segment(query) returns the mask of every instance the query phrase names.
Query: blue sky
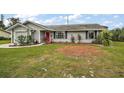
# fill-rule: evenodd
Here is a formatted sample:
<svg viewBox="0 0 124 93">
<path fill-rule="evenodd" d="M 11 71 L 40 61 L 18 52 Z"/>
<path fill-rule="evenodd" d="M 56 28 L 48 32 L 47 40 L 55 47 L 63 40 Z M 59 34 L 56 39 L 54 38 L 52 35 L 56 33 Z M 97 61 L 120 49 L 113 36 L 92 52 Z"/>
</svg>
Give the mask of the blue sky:
<svg viewBox="0 0 124 93">
<path fill-rule="evenodd" d="M 11 17 L 19 17 L 23 23 L 26 20 L 28 20 L 43 24 L 44 25 L 49 25 L 66 24 L 67 15 L 69 19 L 69 24 L 81 24 L 96 23 L 103 25 L 108 26 L 110 30 L 111 29 L 121 27 L 123 27 L 124 25 L 124 14 L 4 14 L 5 18 L 5 21 L 4 21 L 6 25 L 8 24 L 8 20 L 7 19 Z"/>
</svg>

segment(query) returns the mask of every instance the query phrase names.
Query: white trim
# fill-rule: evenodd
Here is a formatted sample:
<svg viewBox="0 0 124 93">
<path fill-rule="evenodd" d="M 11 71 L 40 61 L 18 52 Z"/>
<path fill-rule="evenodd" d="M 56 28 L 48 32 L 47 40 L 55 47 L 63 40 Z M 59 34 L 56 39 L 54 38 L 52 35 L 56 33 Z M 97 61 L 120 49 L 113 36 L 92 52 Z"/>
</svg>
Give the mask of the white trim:
<svg viewBox="0 0 124 93">
<path fill-rule="evenodd" d="M 39 43 L 41 43 L 41 32 L 39 31 L 38 30 L 39 34 Z"/>
<path fill-rule="evenodd" d="M 5 30 L 7 31 L 11 30 L 18 26 L 21 26 L 27 29 L 29 29 L 29 28 L 20 23 L 16 23 L 16 24 L 12 26 Z"/>
</svg>

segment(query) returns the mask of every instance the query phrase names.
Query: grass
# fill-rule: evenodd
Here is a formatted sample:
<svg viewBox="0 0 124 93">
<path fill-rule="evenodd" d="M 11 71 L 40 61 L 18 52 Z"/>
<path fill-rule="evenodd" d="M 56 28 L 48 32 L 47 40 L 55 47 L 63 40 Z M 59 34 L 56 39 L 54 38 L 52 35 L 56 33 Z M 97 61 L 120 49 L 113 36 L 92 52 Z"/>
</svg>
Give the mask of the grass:
<svg viewBox="0 0 124 93">
<path fill-rule="evenodd" d="M 124 52 L 124 43 L 122 42 L 114 42 L 112 47 L 100 47 L 96 45 L 94 45 L 92 46 L 98 47 L 102 50 L 106 52 L 106 55 L 98 57 L 97 56 L 91 57 L 81 57 L 67 56 L 57 51 L 55 51 L 59 48 L 61 48 L 67 45 L 68 44 L 51 44 L 35 47 L 28 48 L 10 49 L 0 49 L 0 77 L 49 77 L 53 78 L 62 77 L 86 77 L 106 77 L 104 78 L 111 77 L 124 77 L 124 56 L 123 58 Z M 73 44 L 68 45 L 71 46 L 73 46 Z M 83 43 L 81 46 L 83 47 Z"/>
<path fill-rule="evenodd" d="M 10 40 L 0 40 L 0 44 L 5 44 L 10 43 Z"/>
</svg>

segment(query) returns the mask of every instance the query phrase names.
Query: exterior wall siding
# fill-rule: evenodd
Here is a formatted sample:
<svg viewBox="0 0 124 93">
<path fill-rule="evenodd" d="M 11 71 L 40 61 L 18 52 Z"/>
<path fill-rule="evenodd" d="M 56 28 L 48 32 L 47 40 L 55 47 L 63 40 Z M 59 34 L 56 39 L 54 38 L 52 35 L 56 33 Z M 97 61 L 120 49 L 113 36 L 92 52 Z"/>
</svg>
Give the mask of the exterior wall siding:
<svg viewBox="0 0 124 93">
<path fill-rule="evenodd" d="M 89 35 L 88 35 L 88 38 L 86 39 L 86 32 L 84 31 L 83 32 L 78 32 L 76 31 L 76 32 L 67 32 L 67 38 L 64 38 L 64 39 L 57 39 L 57 38 L 54 38 L 54 32 L 52 32 L 52 42 L 71 42 L 71 37 L 73 36 L 75 38 L 75 43 L 78 43 L 78 35 L 81 35 L 81 41 L 80 41 L 81 43 L 92 43 L 95 40 L 95 38 L 94 39 L 89 39 Z M 91 32 L 91 31 L 90 31 Z M 98 33 L 98 32 L 97 33 Z M 89 33 L 88 33 L 89 34 Z"/>
<path fill-rule="evenodd" d="M 31 28 L 36 31 L 34 33 L 34 38 L 33 36 L 34 40 L 37 40 L 39 42 L 37 43 L 42 43 L 44 41 L 42 40 L 43 36 L 44 36 L 42 31 L 40 30 L 44 30 L 42 28 L 33 24 L 29 23 L 27 24 L 26 25 L 26 26 Z"/>
<path fill-rule="evenodd" d="M 27 34 L 27 29 L 23 27 L 19 26 L 13 29 L 13 32 L 14 36 L 13 34 L 14 38 L 14 43 L 17 43 L 18 45 L 18 36 L 23 35 L 23 36 L 27 36 L 28 32 Z"/>
<path fill-rule="evenodd" d="M 0 31 L 0 37 L 10 38 L 12 36 L 8 33 L 3 31 Z"/>
<path fill-rule="evenodd" d="M 41 43 L 45 41 L 44 40 L 45 32 L 40 31 L 40 38 L 41 42 L 40 40 Z"/>
</svg>

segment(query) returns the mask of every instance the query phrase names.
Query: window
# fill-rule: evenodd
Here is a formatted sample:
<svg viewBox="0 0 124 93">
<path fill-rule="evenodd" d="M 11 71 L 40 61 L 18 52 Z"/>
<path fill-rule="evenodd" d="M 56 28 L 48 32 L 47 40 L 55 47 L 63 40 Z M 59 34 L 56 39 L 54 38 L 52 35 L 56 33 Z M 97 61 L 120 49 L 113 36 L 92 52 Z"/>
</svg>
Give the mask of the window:
<svg viewBox="0 0 124 93">
<path fill-rule="evenodd" d="M 94 32 L 89 32 L 89 39 L 94 39 Z"/>
<path fill-rule="evenodd" d="M 56 38 L 59 39 L 64 39 L 64 32 L 56 32 Z"/>
</svg>

